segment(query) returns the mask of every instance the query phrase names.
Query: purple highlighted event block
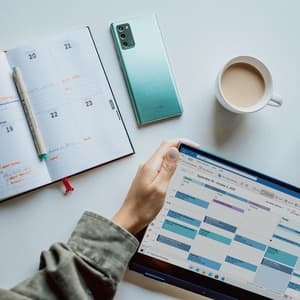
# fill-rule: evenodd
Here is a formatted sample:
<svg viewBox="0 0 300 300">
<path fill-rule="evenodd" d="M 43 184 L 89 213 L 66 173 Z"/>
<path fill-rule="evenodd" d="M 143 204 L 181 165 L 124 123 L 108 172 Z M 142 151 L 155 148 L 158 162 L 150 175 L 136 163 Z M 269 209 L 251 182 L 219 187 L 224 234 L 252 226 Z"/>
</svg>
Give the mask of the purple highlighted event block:
<svg viewBox="0 0 300 300">
<path fill-rule="evenodd" d="M 270 211 L 270 208 L 257 203 L 252 201 L 249 201 L 248 203 L 264 210 L 269 211 Z"/>
<path fill-rule="evenodd" d="M 214 204 L 215 203 L 218 203 L 219 204 L 227 207 L 242 213 L 244 213 L 244 210 L 240 208 L 224 202 L 217 199 L 213 199 Z"/>
</svg>

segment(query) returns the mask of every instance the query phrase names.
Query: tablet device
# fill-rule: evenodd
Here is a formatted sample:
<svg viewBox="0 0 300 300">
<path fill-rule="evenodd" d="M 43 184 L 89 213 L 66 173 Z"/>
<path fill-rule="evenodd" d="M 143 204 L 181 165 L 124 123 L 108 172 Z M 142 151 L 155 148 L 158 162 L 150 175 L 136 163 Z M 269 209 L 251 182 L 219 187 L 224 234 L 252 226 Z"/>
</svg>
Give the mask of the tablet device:
<svg viewBox="0 0 300 300">
<path fill-rule="evenodd" d="M 158 215 L 139 238 L 141 243 L 129 266 L 131 269 L 158 280 L 172 284 L 215 299 L 300 299 L 300 189 L 275 179 L 182 143 L 179 148 L 180 154 L 177 168 L 170 182 L 164 206 Z"/>
</svg>

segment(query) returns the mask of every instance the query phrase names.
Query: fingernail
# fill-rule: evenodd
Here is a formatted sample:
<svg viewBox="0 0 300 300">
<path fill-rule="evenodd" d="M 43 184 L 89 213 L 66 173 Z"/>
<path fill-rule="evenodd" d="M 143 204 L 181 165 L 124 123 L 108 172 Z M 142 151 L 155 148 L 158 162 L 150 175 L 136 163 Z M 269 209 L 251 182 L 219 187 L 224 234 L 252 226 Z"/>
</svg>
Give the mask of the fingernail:
<svg viewBox="0 0 300 300">
<path fill-rule="evenodd" d="M 179 141 L 186 144 L 191 145 L 189 146 L 200 148 L 200 144 L 199 144 L 193 140 L 192 139 L 184 138 L 179 138 Z"/>
<path fill-rule="evenodd" d="M 178 156 L 178 150 L 176 149 L 171 148 L 167 153 L 167 156 L 169 160 L 177 160 Z"/>
</svg>

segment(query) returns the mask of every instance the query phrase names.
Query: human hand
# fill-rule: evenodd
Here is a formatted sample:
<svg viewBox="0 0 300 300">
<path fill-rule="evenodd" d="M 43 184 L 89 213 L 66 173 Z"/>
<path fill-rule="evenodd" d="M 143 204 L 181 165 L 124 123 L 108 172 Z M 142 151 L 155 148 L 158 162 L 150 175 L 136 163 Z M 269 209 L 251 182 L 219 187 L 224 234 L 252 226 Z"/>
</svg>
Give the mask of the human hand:
<svg viewBox="0 0 300 300">
<path fill-rule="evenodd" d="M 164 141 L 145 164 L 141 164 L 139 168 L 123 204 L 112 220 L 133 234 L 137 233 L 150 223 L 162 208 L 169 182 L 176 168 L 179 155 L 177 147 L 180 142 L 185 140 L 179 139 Z M 198 146 L 200 146 L 192 142 L 188 141 L 188 143 Z"/>
</svg>

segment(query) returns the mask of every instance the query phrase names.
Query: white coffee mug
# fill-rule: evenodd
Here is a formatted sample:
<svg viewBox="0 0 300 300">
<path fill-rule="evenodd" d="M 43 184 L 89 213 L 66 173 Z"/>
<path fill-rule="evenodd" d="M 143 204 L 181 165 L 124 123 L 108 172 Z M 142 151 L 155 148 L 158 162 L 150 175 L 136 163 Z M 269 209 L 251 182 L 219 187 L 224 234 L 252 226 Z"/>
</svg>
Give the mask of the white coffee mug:
<svg viewBox="0 0 300 300">
<path fill-rule="evenodd" d="M 250 56 L 238 56 L 228 61 L 218 74 L 216 88 L 216 96 L 220 104 L 227 109 L 233 112 L 242 114 L 259 111 L 267 105 L 278 107 L 282 106 L 282 99 L 280 96 L 273 94 L 273 82 L 271 73 L 267 67 L 258 59 Z M 255 104 L 251 106 L 243 107 L 237 106 L 231 103 L 225 96 L 222 89 L 221 80 L 224 73 L 230 66 L 238 63 L 244 63 L 249 65 L 255 68 L 261 75 L 264 81 L 265 87 L 264 93 L 260 100 L 258 100 Z"/>
</svg>

